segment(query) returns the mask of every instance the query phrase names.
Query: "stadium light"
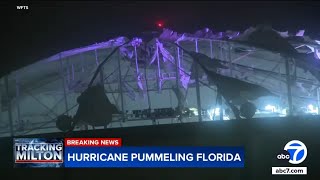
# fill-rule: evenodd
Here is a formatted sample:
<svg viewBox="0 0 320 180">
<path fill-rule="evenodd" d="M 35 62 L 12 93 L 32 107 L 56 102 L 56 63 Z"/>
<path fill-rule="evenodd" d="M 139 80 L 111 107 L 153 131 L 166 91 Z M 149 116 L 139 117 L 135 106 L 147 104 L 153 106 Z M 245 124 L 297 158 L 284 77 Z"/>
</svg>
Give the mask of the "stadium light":
<svg viewBox="0 0 320 180">
<path fill-rule="evenodd" d="M 265 110 L 269 111 L 274 112 L 276 111 L 276 107 L 272 105 L 267 105 L 266 107 L 265 105 Z"/>
</svg>

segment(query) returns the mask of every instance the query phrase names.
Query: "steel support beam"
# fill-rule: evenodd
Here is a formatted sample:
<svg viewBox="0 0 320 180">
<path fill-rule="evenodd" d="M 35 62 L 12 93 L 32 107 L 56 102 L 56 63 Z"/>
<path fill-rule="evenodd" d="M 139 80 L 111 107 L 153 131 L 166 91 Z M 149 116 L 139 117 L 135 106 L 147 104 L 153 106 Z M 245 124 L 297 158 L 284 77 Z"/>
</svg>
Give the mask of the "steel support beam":
<svg viewBox="0 0 320 180">
<path fill-rule="evenodd" d="M 212 60 L 214 58 L 213 49 L 213 45 L 211 40 L 210 43 L 210 56 Z"/>
<path fill-rule="evenodd" d="M 228 58 L 228 61 L 230 65 L 230 74 L 232 78 L 233 76 L 233 68 L 232 57 L 231 50 L 232 52 L 232 47 L 230 42 L 228 42 L 228 50 L 227 54 Z"/>
<path fill-rule="evenodd" d="M 253 54 L 253 52 L 249 52 L 247 53 L 232 60 L 232 62 L 233 64 L 242 59 L 248 56 Z"/>
<path fill-rule="evenodd" d="M 282 87 L 282 83 L 281 79 L 283 79 L 281 71 L 281 66 L 279 63 L 279 81 L 280 79 L 279 83 L 280 91 L 281 92 L 283 90 Z M 282 110 L 283 106 L 283 102 L 282 104 L 283 100 L 283 97 L 281 93 L 280 93 L 279 94 L 279 98 L 280 102 L 279 100 L 280 103 L 278 108 Z"/>
<path fill-rule="evenodd" d="M 71 65 L 72 77 L 72 81 L 76 80 L 75 79 L 75 73 L 74 64 Z"/>
<path fill-rule="evenodd" d="M 45 114 L 48 115 L 50 113 L 54 112 L 54 109 L 65 99 L 63 98 L 62 98 L 59 100 L 50 108 L 48 110 Z"/>
<path fill-rule="evenodd" d="M 145 62 L 144 69 L 144 75 L 146 86 L 146 90 L 148 103 L 148 107 L 151 114 L 151 104 L 152 106 L 149 92 L 149 88 L 147 74 L 147 63 L 146 63 Z M 145 57 L 145 61 L 147 62 L 147 56 L 146 54 Z M 145 45 L 145 49 L 147 49 L 147 45 Z"/>
<path fill-rule="evenodd" d="M 138 47 L 134 46 L 135 59 L 136 73 L 137 77 L 139 74 L 139 66 L 138 61 L 137 48 Z"/>
<path fill-rule="evenodd" d="M 161 77 L 161 72 L 160 61 L 159 52 L 159 48 L 157 44 L 157 51 L 156 49 L 157 57 L 157 80 L 158 84 L 157 82 L 158 86 L 158 90 L 160 93 L 161 89 L 161 82 L 162 84 Z"/>
<path fill-rule="evenodd" d="M 291 59 L 286 58 L 285 62 L 286 72 L 286 78 L 287 90 L 288 106 L 288 114 L 289 116 L 293 115 L 292 97 L 291 86 L 291 81 L 292 83 L 291 79 L 290 68 L 289 60 Z"/>
<path fill-rule="evenodd" d="M 176 50 L 177 55 L 175 59 L 176 75 L 176 86 L 177 92 L 181 91 L 180 90 L 180 84 L 179 86 L 180 82 L 179 83 L 180 79 L 180 66 L 179 68 L 180 62 L 180 49 L 181 48 L 177 47 L 177 52 Z M 182 93 L 177 93 L 178 107 L 178 109 L 179 121 L 182 122 L 182 108 L 184 105 L 182 103 L 181 98 L 181 94 Z"/>
<path fill-rule="evenodd" d="M 223 115 L 222 100 L 222 96 L 220 92 L 219 91 L 218 89 L 217 91 L 217 101 L 219 109 L 219 119 L 222 120 L 223 120 Z M 216 108 L 216 106 L 214 110 L 215 112 Z"/>
<path fill-rule="evenodd" d="M 120 59 L 121 61 L 120 51 L 118 50 L 118 61 L 119 77 L 119 88 L 120 92 L 121 104 L 121 112 L 122 110 L 121 114 L 122 122 L 125 122 L 125 113 L 124 102 L 123 91 L 122 87 L 123 89 L 122 77 L 121 68 L 121 64 Z"/>
<path fill-rule="evenodd" d="M 219 49 L 220 55 L 219 53 L 220 57 L 219 55 L 220 59 L 220 60 L 224 60 L 223 55 L 223 42 L 219 42 Z"/>
<path fill-rule="evenodd" d="M 99 74 L 100 72 L 99 76 L 100 74 L 100 83 L 103 87 L 105 90 L 104 85 L 104 76 L 103 71 L 104 73 L 103 67 L 103 65 L 100 69 Z M 99 64 L 98 53 L 96 49 L 95 49 L 94 53 L 95 51 L 95 56 L 96 64 L 97 62 L 99 67 Z"/>
<path fill-rule="evenodd" d="M 85 61 L 85 57 L 83 56 L 85 56 L 83 52 L 81 55 L 81 72 L 85 72 L 85 63 L 86 65 Z"/>
<path fill-rule="evenodd" d="M 51 108 L 46 105 L 44 104 L 46 103 L 43 103 L 37 98 L 32 94 L 30 93 L 32 92 L 25 91 L 25 94 L 27 94 L 33 98 L 35 100 L 41 105 L 49 111 L 48 113 L 46 114 L 49 115 L 49 112 L 54 116 L 58 116 L 58 114 L 54 112 Z M 51 118 L 53 117 L 48 116 Z"/>
<path fill-rule="evenodd" d="M 198 114 L 198 118 L 201 123 L 202 119 L 202 115 L 201 100 L 200 91 L 199 80 L 199 76 L 198 78 L 199 74 L 198 70 L 199 68 L 198 63 L 194 63 L 195 67 L 195 78 L 196 88 L 197 104 Z M 198 40 L 196 40 L 196 51 L 198 54 Z"/>
<path fill-rule="evenodd" d="M 99 71 L 100 83 L 104 90 L 105 92 L 104 81 L 104 76 L 103 71 L 104 73 L 103 67 L 104 66 L 102 66 Z M 97 49 L 95 49 L 95 58 L 97 66 L 101 65 L 100 64 L 99 60 L 98 55 Z M 85 125 L 84 128 L 84 130 L 88 130 L 88 125 Z M 104 128 L 107 129 L 107 125 L 105 125 Z"/>
<path fill-rule="evenodd" d="M 64 99 L 65 105 L 65 109 L 68 116 L 69 112 L 68 114 L 68 108 L 67 93 L 66 80 L 64 74 L 63 68 L 63 64 L 61 56 L 61 54 L 59 54 L 60 58 L 60 66 L 62 79 L 63 83 L 62 82 L 63 90 Z"/>
</svg>

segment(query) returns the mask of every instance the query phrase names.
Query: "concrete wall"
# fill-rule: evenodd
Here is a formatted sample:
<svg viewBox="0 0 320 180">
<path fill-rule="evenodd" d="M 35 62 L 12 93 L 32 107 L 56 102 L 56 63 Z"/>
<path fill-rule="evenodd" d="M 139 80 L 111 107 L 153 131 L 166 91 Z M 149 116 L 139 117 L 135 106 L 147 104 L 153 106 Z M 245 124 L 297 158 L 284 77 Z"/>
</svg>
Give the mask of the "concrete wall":
<svg viewBox="0 0 320 180">
<path fill-rule="evenodd" d="M 320 145 L 318 138 L 320 135 L 320 118 L 315 116 L 311 117 L 279 118 L 275 118 L 247 120 L 213 121 L 214 122 L 192 123 L 164 125 L 113 129 L 90 131 L 76 132 L 70 136 L 77 137 L 119 137 L 123 138 L 123 144 L 127 146 L 234 146 L 245 146 L 245 169 L 79 169 L 15 169 L 11 169 L 13 153 L 11 138 L 4 138 L 0 139 L 0 147 L 1 161 L 0 167 L 9 169 L 2 171 L 14 179 L 23 179 L 29 177 L 37 179 L 48 177 L 55 179 L 76 179 L 80 178 L 91 179 L 120 179 L 124 178 L 161 179 L 225 179 L 229 180 L 240 179 L 251 180 L 288 179 L 292 180 L 299 179 L 317 179 L 315 175 L 319 175 Z M 271 176 L 271 166 L 291 166 L 285 162 L 279 163 L 276 159 L 276 154 L 282 150 L 287 142 L 295 139 L 300 140 L 305 143 L 308 149 L 308 154 L 307 158 L 300 166 L 308 166 L 308 176 Z M 63 134 L 56 133 L 52 134 L 34 135 L 29 137 L 63 137 Z"/>
</svg>

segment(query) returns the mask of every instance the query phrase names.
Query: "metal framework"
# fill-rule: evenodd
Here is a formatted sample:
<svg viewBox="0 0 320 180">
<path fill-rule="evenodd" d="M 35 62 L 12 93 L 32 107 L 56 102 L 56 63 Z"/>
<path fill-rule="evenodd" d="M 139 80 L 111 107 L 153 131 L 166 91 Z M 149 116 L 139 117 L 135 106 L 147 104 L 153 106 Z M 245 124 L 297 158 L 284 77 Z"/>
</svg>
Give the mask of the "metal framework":
<svg viewBox="0 0 320 180">
<path fill-rule="evenodd" d="M 155 39 L 150 42 L 142 42 L 135 38 L 132 43 L 116 53 L 100 72 L 100 76 L 95 83 L 103 83 L 107 94 L 110 100 L 121 111 L 121 115 L 115 115 L 113 121 L 110 125 L 101 128 L 134 126 L 198 121 L 219 120 L 224 120 L 224 112 L 226 105 L 214 86 L 209 84 L 207 77 L 199 72 L 199 67 L 195 68 L 194 80 L 190 78 L 192 59 L 184 53 L 182 49 L 166 43 L 167 40 Z M 11 136 L 38 133 L 56 132 L 55 121 L 56 116 L 63 113 L 71 115 L 75 114 L 76 108 L 76 97 L 84 90 L 96 67 L 111 51 L 115 47 L 122 42 L 120 38 L 120 41 L 114 40 L 66 52 L 59 53 L 59 54 L 15 72 L 3 78 L 0 84 L 0 136 Z M 287 107 L 288 111 L 287 115 L 295 115 L 293 96 L 297 99 L 296 94 L 300 94 L 298 103 L 304 98 L 307 104 L 314 103 L 320 110 L 320 84 L 310 75 L 299 72 L 292 59 L 285 59 L 276 54 L 256 48 L 246 47 L 246 51 L 237 54 L 236 50 L 243 47 L 234 42 L 204 38 L 194 38 L 177 42 L 186 49 L 205 54 L 212 58 L 216 58 L 229 63 L 230 69 L 226 72 L 220 71 L 221 74 L 226 75 L 264 86 L 277 94 L 280 102 L 287 96 L 287 100 L 278 105 L 283 109 Z M 156 111 L 167 108 L 176 108 L 181 109 L 185 107 L 198 109 L 194 116 L 166 116 L 147 118 L 141 113 L 143 110 Z M 303 94 L 293 82 L 300 83 L 308 87 Z M 132 113 L 137 110 L 141 111 L 139 115 Z M 251 66 L 253 61 L 257 62 L 255 67 Z M 259 116 L 271 116 L 263 113 Z M 208 111 L 213 108 L 213 115 Z M 86 129 L 89 127 L 82 127 L 78 130 Z M 172 94 L 176 95 L 174 100 Z M 143 52 L 149 49 L 147 53 Z M 277 90 L 274 86 L 278 86 Z"/>
</svg>

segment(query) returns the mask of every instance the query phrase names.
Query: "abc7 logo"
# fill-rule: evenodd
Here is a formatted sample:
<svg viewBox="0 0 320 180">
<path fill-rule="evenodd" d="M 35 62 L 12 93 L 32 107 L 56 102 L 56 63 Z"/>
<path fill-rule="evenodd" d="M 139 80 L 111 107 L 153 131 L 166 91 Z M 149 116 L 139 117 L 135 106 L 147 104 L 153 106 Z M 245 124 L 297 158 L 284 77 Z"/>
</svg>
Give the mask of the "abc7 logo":
<svg viewBox="0 0 320 180">
<path fill-rule="evenodd" d="M 287 161 L 292 164 L 299 164 L 301 163 L 306 159 L 307 155 L 307 149 L 303 142 L 296 140 L 294 140 L 287 143 L 282 151 L 277 155 L 277 159 Z"/>
<path fill-rule="evenodd" d="M 284 150 L 282 151 L 277 155 L 277 159 L 280 160 L 290 160 L 290 155 L 288 151 Z"/>
</svg>

